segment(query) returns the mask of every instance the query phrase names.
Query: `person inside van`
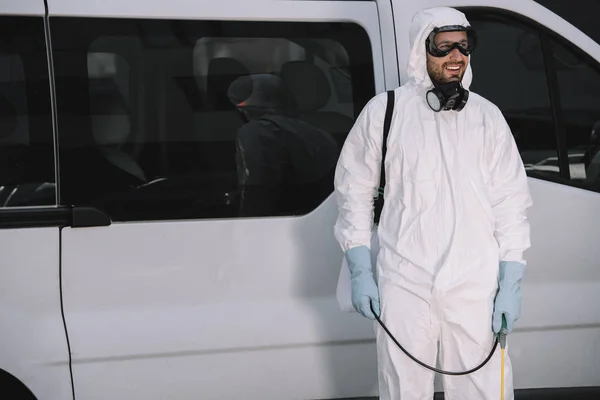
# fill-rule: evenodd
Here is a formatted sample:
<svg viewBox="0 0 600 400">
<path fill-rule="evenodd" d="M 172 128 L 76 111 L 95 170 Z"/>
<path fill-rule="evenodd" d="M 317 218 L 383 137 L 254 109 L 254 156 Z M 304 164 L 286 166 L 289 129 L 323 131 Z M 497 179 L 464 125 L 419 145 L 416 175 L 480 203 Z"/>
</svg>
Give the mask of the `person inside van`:
<svg viewBox="0 0 600 400">
<path fill-rule="evenodd" d="M 374 320 L 372 309 L 405 349 L 422 362 L 435 366 L 438 355 L 442 370 L 465 371 L 480 365 L 488 355 L 505 317 L 508 332 L 512 331 L 521 311 L 521 282 L 525 269 L 524 251 L 530 247 L 530 229 L 526 211 L 532 204 L 525 170 L 510 129 L 498 107 L 469 89 L 473 76 L 469 59 L 476 46 L 476 36 L 464 14 L 452 8 L 434 8 L 420 11 L 413 18 L 410 28 L 411 51 L 407 70 L 409 81 L 394 90 L 395 101 L 387 145 L 385 202 L 376 232 L 379 247 L 375 271 L 371 262 L 370 247 L 373 224 L 373 199 L 379 184 L 383 128 L 387 93 L 376 95 L 363 109 L 343 146 L 335 176 L 335 189 L 339 212 L 334 231 L 350 268 L 353 307 L 364 316 Z M 379 375 L 379 395 L 382 400 L 431 400 L 434 392 L 434 373 L 411 360 L 395 344 L 380 326 L 376 323 Z M 470 399 L 487 400 L 497 399 L 500 388 L 501 358 L 496 354 L 484 367 L 468 375 L 443 375 L 446 400 Z M 510 357 L 505 358 L 505 400 L 514 399 Z M 500 86 L 504 77 L 498 76 Z"/>
<path fill-rule="evenodd" d="M 316 208 L 333 190 L 333 176 L 340 149 L 332 135 L 313 126 L 297 118 L 295 100 L 281 78 L 272 74 L 254 74 L 238 78 L 229 87 L 228 94 L 230 101 L 234 104 L 245 123 L 238 131 L 236 142 L 237 147 L 236 156 L 239 183 L 241 188 L 240 213 L 241 217 L 262 216 L 291 215 L 302 214 Z"/>
</svg>

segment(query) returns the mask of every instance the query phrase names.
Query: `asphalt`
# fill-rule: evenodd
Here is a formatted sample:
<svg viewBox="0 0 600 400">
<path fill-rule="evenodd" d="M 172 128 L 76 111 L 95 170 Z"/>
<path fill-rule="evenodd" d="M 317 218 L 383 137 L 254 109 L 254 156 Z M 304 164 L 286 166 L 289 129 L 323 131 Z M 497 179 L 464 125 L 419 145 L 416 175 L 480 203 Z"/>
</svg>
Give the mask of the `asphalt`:
<svg viewBox="0 0 600 400">
<path fill-rule="evenodd" d="M 600 387 L 591 387 L 589 388 L 572 388 L 550 389 L 538 389 L 516 390 L 515 393 L 515 400 L 600 400 Z M 362 397 L 360 398 L 336 399 L 339 400 L 378 400 L 378 397 Z M 436 393 L 433 400 L 444 400 L 444 395 L 441 393 Z"/>
</svg>

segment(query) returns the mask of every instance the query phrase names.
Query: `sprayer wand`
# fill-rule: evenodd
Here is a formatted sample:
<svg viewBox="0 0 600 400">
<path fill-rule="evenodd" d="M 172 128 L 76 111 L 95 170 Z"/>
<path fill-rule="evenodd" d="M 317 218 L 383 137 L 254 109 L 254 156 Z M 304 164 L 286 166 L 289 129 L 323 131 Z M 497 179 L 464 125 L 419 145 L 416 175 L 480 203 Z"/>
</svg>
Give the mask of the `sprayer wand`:
<svg viewBox="0 0 600 400">
<path fill-rule="evenodd" d="M 505 350 L 506 344 L 507 328 L 506 319 L 504 315 L 502 315 L 502 325 L 500 331 L 498 335 L 498 341 L 500 345 L 501 349 L 501 397 L 500 395 L 501 400 L 504 400 L 504 385 L 505 387 L 504 381 L 505 375 L 504 371 L 505 361 Z"/>
</svg>

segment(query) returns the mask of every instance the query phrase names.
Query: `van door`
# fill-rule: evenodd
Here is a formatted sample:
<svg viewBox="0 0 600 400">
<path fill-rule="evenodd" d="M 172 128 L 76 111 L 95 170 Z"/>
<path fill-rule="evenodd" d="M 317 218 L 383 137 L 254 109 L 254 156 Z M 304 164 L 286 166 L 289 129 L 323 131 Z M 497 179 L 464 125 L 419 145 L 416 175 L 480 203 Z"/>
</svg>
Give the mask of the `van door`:
<svg viewBox="0 0 600 400">
<path fill-rule="evenodd" d="M 96 226 L 63 229 L 61 250 L 66 324 L 69 329 L 76 396 L 84 398 L 142 399 L 326 398 L 375 393 L 376 387 L 376 355 L 371 324 L 355 314 L 340 312 L 334 295 L 342 256 L 331 232 L 337 212 L 331 192 L 333 179 L 300 183 L 287 167 L 291 157 L 299 170 L 324 175 L 320 161 L 310 165 L 300 150 L 310 136 L 318 152 L 327 140 L 338 149 L 365 103 L 385 88 L 377 9 L 375 2 L 251 2 L 193 2 L 174 0 L 167 2 L 127 2 L 116 0 L 92 3 L 52 0 L 49 8 L 57 95 L 62 203 L 101 210 Z M 242 76 L 268 74 L 283 86 L 290 114 L 269 116 L 250 126 L 234 103 L 230 85 Z M 240 184 L 255 177 L 250 160 L 262 155 L 268 180 L 250 189 Z M 288 123 L 295 126 L 297 136 L 280 141 Z M 279 191 L 282 176 L 287 191 Z"/>
<path fill-rule="evenodd" d="M 408 43 L 408 23 L 419 7 L 472 5 L 462 9 L 478 34 L 478 46 L 471 60 L 474 78 L 470 89 L 492 101 L 501 109 L 511 128 L 526 168 L 534 203 L 529 213 L 531 224 L 532 248 L 526 253 L 528 269 L 523 285 L 522 316 L 509 340 L 516 388 L 538 388 L 600 386 L 598 363 L 600 348 L 597 342 L 600 332 L 600 274 L 598 267 L 600 227 L 594 216 L 600 214 L 600 173 L 598 157 L 600 115 L 600 45 L 574 26 L 539 3 L 547 3 L 581 16 L 582 11 L 551 0 L 529 1 L 496 1 L 458 2 L 450 0 L 428 0 L 415 5 L 402 1 L 393 2 L 396 9 L 402 8 L 402 13 L 397 12 L 396 26 L 399 43 Z M 399 50 L 400 65 L 405 65 L 409 53 L 407 47 Z M 561 367 L 557 369 L 549 357 L 551 353 L 553 360 L 560 360 Z M 594 16 L 594 6 L 584 12 Z M 405 80 L 405 70 L 401 70 L 401 77 Z"/>
<path fill-rule="evenodd" d="M 26 399 L 34 398 L 67 399 L 72 397 L 69 367 L 69 355 L 61 311 L 59 267 L 60 227 L 68 223 L 70 216 L 69 210 L 57 206 L 56 178 L 53 121 L 44 18 L 45 10 L 43 0 L 23 2 L 1 2 L 0 7 L 0 253 L 0 336 L 0 397 Z"/>
</svg>

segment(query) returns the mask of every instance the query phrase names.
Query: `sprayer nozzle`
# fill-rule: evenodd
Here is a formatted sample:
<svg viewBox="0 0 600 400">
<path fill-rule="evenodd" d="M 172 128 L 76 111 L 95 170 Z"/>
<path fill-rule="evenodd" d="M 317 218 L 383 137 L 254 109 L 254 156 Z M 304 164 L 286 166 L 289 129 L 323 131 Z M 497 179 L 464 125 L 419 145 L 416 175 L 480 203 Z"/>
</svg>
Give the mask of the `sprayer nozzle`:
<svg viewBox="0 0 600 400">
<path fill-rule="evenodd" d="M 502 315 L 502 325 L 499 334 L 498 339 L 499 337 L 499 343 L 502 349 L 504 349 L 506 345 L 507 327 L 506 319 L 504 315 Z"/>
<path fill-rule="evenodd" d="M 505 349 L 506 343 L 506 330 L 504 329 L 502 329 L 499 334 L 499 342 L 501 349 Z"/>
</svg>

